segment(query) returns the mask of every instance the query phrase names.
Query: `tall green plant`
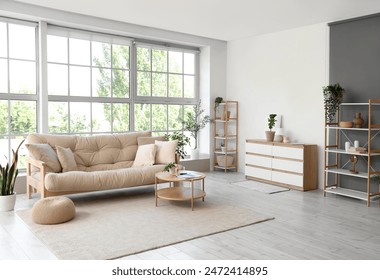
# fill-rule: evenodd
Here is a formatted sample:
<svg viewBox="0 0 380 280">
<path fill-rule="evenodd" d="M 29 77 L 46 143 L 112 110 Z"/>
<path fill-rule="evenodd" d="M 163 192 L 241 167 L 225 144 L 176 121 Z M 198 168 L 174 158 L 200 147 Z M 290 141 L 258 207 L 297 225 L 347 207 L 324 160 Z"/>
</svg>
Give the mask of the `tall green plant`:
<svg viewBox="0 0 380 280">
<path fill-rule="evenodd" d="M 190 139 L 188 136 L 184 135 L 182 131 L 176 131 L 170 134 L 166 134 L 165 136 L 167 140 L 178 140 L 176 151 L 176 155 L 177 153 L 183 160 L 187 154 L 185 150 L 185 146 L 190 144 Z"/>
<path fill-rule="evenodd" d="M 187 112 L 185 118 L 182 122 L 185 130 L 190 132 L 191 136 L 195 139 L 194 149 L 197 149 L 198 139 L 198 132 L 206 126 L 211 120 L 210 116 L 209 115 L 205 115 L 203 116 L 205 110 L 201 108 L 201 100 L 199 100 L 198 106 L 194 106 L 194 108 L 193 112 Z"/>
<path fill-rule="evenodd" d="M 17 175 L 18 175 L 18 170 L 17 166 L 18 160 L 18 153 L 19 149 L 25 140 L 25 138 L 19 145 L 15 152 L 12 148 L 13 156 L 12 164 L 7 163 L 5 167 L 3 167 L 0 163 L 0 195 L 3 196 L 12 195 L 14 192 L 14 187 Z"/>
</svg>

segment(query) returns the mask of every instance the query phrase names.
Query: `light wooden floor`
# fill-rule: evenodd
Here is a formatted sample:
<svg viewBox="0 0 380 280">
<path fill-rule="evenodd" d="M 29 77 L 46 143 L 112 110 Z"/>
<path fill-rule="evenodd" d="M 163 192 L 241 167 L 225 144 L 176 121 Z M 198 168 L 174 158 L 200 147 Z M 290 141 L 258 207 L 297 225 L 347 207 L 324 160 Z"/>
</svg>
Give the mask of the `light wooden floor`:
<svg viewBox="0 0 380 280">
<path fill-rule="evenodd" d="M 226 194 L 238 205 L 252 205 L 257 212 L 275 217 L 274 220 L 225 232 L 126 257 L 123 259 L 148 260 L 175 259 L 183 260 L 188 259 L 204 260 L 217 259 L 268 259 L 272 260 L 287 259 L 295 260 L 304 259 L 365 259 L 380 259 L 380 203 L 376 200 L 369 209 L 363 201 L 341 197 L 330 194 L 324 198 L 321 190 L 305 192 L 289 191 L 272 194 L 267 194 L 252 190 L 252 195 L 235 201 L 234 193 L 237 189 L 229 183 L 244 181 L 244 174 L 213 172 L 207 174 L 206 187 L 216 190 L 219 184 L 229 184 L 231 190 Z M 25 259 L 56 259 L 49 251 L 28 229 L 13 211 L 0 213 L 0 259 L 16 260 Z M 24 194 L 17 197 L 16 209 L 30 208 L 38 198 L 28 200 Z"/>
</svg>

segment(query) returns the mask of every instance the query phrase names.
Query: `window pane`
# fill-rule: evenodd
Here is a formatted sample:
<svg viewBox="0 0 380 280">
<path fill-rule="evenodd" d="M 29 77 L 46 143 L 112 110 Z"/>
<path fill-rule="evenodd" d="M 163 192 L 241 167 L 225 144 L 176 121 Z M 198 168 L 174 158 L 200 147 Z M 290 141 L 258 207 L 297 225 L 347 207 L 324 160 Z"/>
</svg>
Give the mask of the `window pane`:
<svg viewBox="0 0 380 280">
<path fill-rule="evenodd" d="M 184 74 L 195 74 L 195 55 L 191 53 L 184 53 Z"/>
<path fill-rule="evenodd" d="M 152 71 L 163 72 L 167 72 L 167 51 L 161 50 L 152 50 Z"/>
<path fill-rule="evenodd" d="M 112 89 L 113 97 L 119 97 L 128 98 L 129 96 L 129 71 L 127 70 L 113 70 L 113 74 L 112 79 L 113 77 L 112 84 Z"/>
<path fill-rule="evenodd" d="M 151 62 L 150 53 L 150 49 L 146 48 L 137 47 L 137 70 L 150 71 L 151 69 Z"/>
<path fill-rule="evenodd" d="M 150 96 L 150 83 L 151 85 L 150 76 L 150 72 L 137 72 L 137 95 L 140 96 Z"/>
<path fill-rule="evenodd" d="M 70 38 L 69 40 L 69 44 L 70 48 L 69 47 L 70 54 L 69 59 L 70 57 L 70 64 L 89 65 L 90 65 L 90 41 Z"/>
<path fill-rule="evenodd" d="M 135 131 L 144 131 L 151 130 L 150 121 L 150 104 L 135 104 L 134 116 L 135 126 Z"/>
<path fill-rule="evenodd" d="M 159 96 L 166 97 L 167 95 L 167 74 L 152 73 L 152 96 Z"/>
<path fill-rule="evenodd" d="M 182 127 L 182 123 L 181 121 L 183 117 L 182 114 L 182 105 L 169 105 L 168 107 L 169 113 L 168 111 L 169 119 L 169 130 L 180 130 Z"/>
<path fill-rule="evenodd" d="M 17 167 L 20 168 L 26 168 L 26 157 L 28 154 L 28 152 L 25 146 L 25 142 L 20 148 L 18 154 L 18 162 Z M 13 149 L 15 151 L 17 149 L 21 142 L 25 137 L 23 136 L 18 136 L 16 137 L 11 139 L 11 149 Z M 10 157 L 12 161 L 13 159 L 13 153 L 11 153 Z"/>
<path fill-rule="evenodd" d="M 116 103 L 114 104 L 113 105 L 113 131 L 116 132 L 125 132 L 130 130 L 129 125 L 129 104 L 126 104 Z"/>
<path fill-rule="evenodd" d="M 14 24 L 8 24 L 9 32 L 9 57 L 11 58 L 26 59 L 35 60 L 36 56 L 35 41 L 35 27 L 25 26 Z"/>
<path fill-rule="evenodd" d="M 187 98 L 194 98 L 195 96 L 195 80 L 194 76 L 184 76 L 184 97 Z"/>
<path fill-rule="evenodd" d="M 182 75 L 169 74 L 169 96 L 172 97 L 182 97 Z"/>
<path fill-rule="evenodd" d="M 111 104 L 109 103 L 93 103 L 92 106 L 92 128 L 93 132 L 110 132 L 111 130 Z"/>
<path fill-rule="evenodd" d="M 10 60 L 9 62 L 10 68 L 9 73 L 10 77 L 10 89 L 11 93 L 19 93 L 32 94 L 36 94 L 36 66 L 35 62 L 23 61 L 18 61 Z"/>
<path fill-rule="evenodd" d="M 48 105 L 48 124 L 49 132 L 52 133 L 67 133 L 68 131 L 68 103 L 66 102 L 49 102 Z"/>
<path fill-rule="evenodd" d="M 48 67 L 48 94 L 53 95 L 63 95 L 67 96 L 68 94 L 68 66 L 66 65 L 50 64 L 49 62 Z"/>
<path fill-rule="evenodd" d="M 112 45 L 112 67 L 114 68 L 118 68 L 129 69 L 129 46 L 117 45 Z"/>
<path fill-rule="evenodd" d="M 73 96 L 90 96 L 90 87 L 91 83 L 90 72 L 90 68 L 86 67 L 70 66 L 70 95 Z"/>
<path fill-rule="evenodd" d="M 10 101 L 11 130 L 11 134 L 22 134 L 34 132 L 36 131 L 36 101 Z"/>
<path fill-rule="evenodd" d="M 90 132 L 90 103 L 80 102 L 71 102 L 70 105 L 70 132 L 74 133 L 85 132 Z"/>
<path fill-rule="evenodd" d="M 9 158 L 9 146 L 8 137 L 6 136 L 7 137 L 0 136 L 0 164 L 3 166 L 7 164 L 7 158 Z"/>
<path fill-rule="evenodd" d="M 152 104 L 152 130 L 157 131 L 166 131 L 167 129 L 167 105 L 159 104 Z"/>
<path fill-rule="evenodd" d="M 104 67 L 110 67 L 111 65 L 111 45 L 109 44 L 98 42 L 92 42 L 92 60 L 93 66 Z"/>
<path fill-rule="evenodd" d="M 92 96 L 110 97 L 111 95 L 111 71 L 110 69 L 100 68 L 93 68 L 92 71 Z"/>
<path fill-rule="evenodd" d="M 8 133 L 8 101 L 4 100 L 0 100 L 0 135 Z M 8 153 L 2 153 L 0 156 L 4 154 L 4 155 Z"/>
<path fill-rule="evenodd" d="M 8 75 L 7 64 L 7 60 L 5 59 L 0 59 L 0 94 L 3 93 L 8 93 Z"/>
<path fill-rule="evenodd" d="M 174 73 L 182 73 L 182 52 L 178 52 L 170 51 L 169 54 L 169 72 Z"/>
<path fill-rule="evenodd" d="M 2 22 L 0 22 L 0 57 L 5 57 L 9 56 L 7 54 L 7 24 Z"/>
<path fill-rule="evenodd" d="M 68 63 L 68 39 L 64 37 L 63 37 L 48 35 L 47 38 L 47 58 L 48 62 Z"/>
</svg>

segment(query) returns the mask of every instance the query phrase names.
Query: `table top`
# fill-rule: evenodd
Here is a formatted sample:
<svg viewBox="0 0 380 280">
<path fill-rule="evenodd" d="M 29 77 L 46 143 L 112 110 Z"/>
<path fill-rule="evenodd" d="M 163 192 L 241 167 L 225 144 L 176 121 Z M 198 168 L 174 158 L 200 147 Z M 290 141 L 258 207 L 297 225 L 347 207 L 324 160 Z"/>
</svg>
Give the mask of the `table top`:
<svg viewBox="0 0 380 280">
<path fill-rule="evenodd" d="M 205 174 L 200 172 L 187 170 L 180 171 L 180 174 L 183 174 L 178 176 L 170 174 L 169 172 L 164 171 L 160 172 L 155 175 L 157 179 L 164 181 L 171 182 L 175 182 L 188 181 L 204 179 L 206 176 Z"/>
</svg>

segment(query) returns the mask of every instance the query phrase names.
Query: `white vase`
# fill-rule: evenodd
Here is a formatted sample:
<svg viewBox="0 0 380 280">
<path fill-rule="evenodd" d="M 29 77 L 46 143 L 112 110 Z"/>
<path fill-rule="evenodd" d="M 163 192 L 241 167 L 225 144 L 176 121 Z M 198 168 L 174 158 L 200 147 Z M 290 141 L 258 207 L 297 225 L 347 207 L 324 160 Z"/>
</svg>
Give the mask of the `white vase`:
<svg viewBox="0 0 380 280">
<path fill-rule="evenodd" d="M 11 195 L 1 196 L 0 197 L 0 212 L 9 211 L 13 210 L 15 205 L 16 199 L 16 193 L 15 193 Z"/>
<path fill-rule="evenodd" d="M 191 159 L 198 159 L 199 157 L 199 150 L 197 149 L 191 149 L 191 153 L 190 156 L 191 154 Z"/>
</svg>

